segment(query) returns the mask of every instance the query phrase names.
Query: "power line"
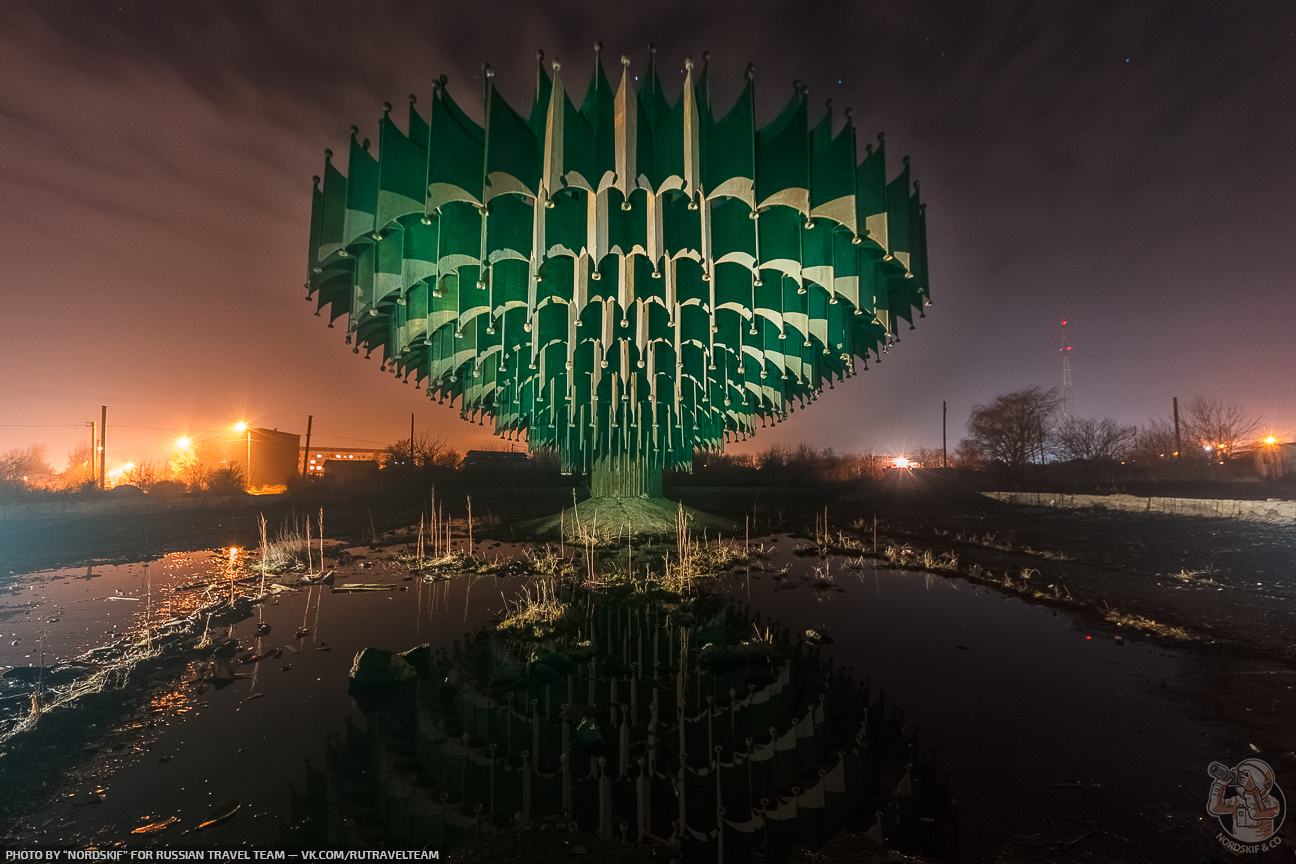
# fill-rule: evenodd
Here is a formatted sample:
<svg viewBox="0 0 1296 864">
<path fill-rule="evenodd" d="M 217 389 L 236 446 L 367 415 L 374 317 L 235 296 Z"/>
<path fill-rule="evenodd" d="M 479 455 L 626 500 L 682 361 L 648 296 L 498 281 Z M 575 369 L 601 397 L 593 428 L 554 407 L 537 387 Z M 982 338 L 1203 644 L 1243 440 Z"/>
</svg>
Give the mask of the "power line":
<svg viewBox="0 0 1296 864">
<path fill-rule="evenodd" d="M 161 432 L 171 434 L 175 434 L 179 431 L 189 434 L 206 434 L 217 435 L 229 433 L 230 429 L 207 430 L 195 429 L 178 430 L 174 427 L 147 427 L 124 424 L 111 424 L 116 429 L 126 429 Z M 0 428 L 81 428 L 85 424 L 0 424 Z M 370 444 L 385 446 L 392 442 L 356 438 L 348 436 L 329 433 L 317 433 L 325 437 Z M 300 434 L 289 431 L 289 434 Z"/>
</svg>

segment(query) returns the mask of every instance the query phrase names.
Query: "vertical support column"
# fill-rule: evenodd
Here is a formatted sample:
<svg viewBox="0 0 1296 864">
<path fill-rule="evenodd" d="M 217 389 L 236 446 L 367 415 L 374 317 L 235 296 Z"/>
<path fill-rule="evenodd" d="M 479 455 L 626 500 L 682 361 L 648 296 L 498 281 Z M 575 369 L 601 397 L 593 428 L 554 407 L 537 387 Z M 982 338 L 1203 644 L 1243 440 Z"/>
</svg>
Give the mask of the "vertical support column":
<svg viewBox="0 0 1296 864">
<path fill-rule="evenodd" d="M 538 712 L 538 700 L 533 699 L 531 702 L 532 724 L 532 748 L 531 753 L 538 764 L 540 757 L 540 720 Z"/>
<path fill-rule="evenodd" d="M 631 677 L 630 712 L 632 725 L 637 725 L 638 721 L 638 695 L 639 681 L 638 670 L 640 665 L 638 662 L 630 663 L 632 672 Z"/>
<path fill-rule="evenodd" d="M 599 818 L 600 824 L 599 833 L 606 837 L 613 837 L 613 828 L 611 814 L 611 779 L 606 768 L 606 760 L 603 756 L 598 758 L 597 778 L 599 799 Z"/>
<path fill-rule="evenodd" d="M 648 764 L 650 773 L 656 775 L 657 739 L 657 731 L 659 706 L 657 690 L 654 686 L 652 695 L 651 712 L 648 734 Z"/>
<path fill-rule="evenodd" d="M 629 764 L 630 760 L 629 755 L 629 726 L 627 714 L 623 711 L 621 716 L 619 748 L 618 753 L 618 773 L 619 779 L 624 779 L 628 777 Z"/>
<path fill-rule="evenodd" d="M 523 751 L 522 756 L 522 794 L 523 798 L 522 809 L 523 824 L 529 824 L 531 820 L 531 770 L 530 751 Z"/>
<path fill-rule="evenodd" d="M 570 765 L 569 754 L 565 751 L 560 757 L 562 773 L 562 807 L 564 814 L 570 814 L 572 809 L 572 779 Z"/>
<path fill-rule="evenodd" d="M 680 757 L 680 764 L 677 774 L 679 800 L 677 837 L 682 838 L 686 835 L 686 780 L 687 772 L 686 765 L 687 757 L 681 750 Z"/>
<path fill-rule="evenodd" d="M 495 797 L 496 777 L 496 753 L 497 745 L 491 744 L 489 747 L 489 757 L 491 761 L 490 782 L 490 796 L 489 801 L 490 811 L 489 815 L 492 823 L 495 821 L 496 811 Z"/>
<path fill-rule="evenodd" d="M 640 771 L 636 779 L 637 821 L 637 833 L 636 842 L 643 842 L 645 835 L 648 831 L 650 824 L 650 811 L 651 803 L 650 784 L 644 757 L 640 757 L 636 760 Z"/>
</svg>

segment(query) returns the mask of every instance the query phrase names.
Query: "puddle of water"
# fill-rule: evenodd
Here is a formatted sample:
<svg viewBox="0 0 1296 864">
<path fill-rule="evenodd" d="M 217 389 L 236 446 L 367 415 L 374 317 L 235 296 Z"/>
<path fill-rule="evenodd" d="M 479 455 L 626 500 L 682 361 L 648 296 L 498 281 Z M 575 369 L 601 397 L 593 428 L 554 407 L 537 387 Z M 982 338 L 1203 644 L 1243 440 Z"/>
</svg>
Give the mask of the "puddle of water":
<svg viewBox="0 0 1296 864">
<path fill-rule="evenodd" d="M 156 623 L 190 613 L 206 596 L 200 586 L 228 583 L 243 550 L 231 549 L 214 552 L 171 553 L 153 561 L 116 565 L 99 565 L 43 571 L 5 579 L 0 591 L 0 672 L 15 667 L 40 665 L 42 646 L 46 667 L 71 659 L 138 629 L 146 619 Z"/>
<path fill-rule="evenodd" d="M 796 631 L 826 626 L 838 640 L 823 651 L 887 694 L 888 704 L 904 708 L 906 725 L 919 727 L 922 753 L 936 752 L 938 770 L 950 773 L 959 813 L 960 850 L 969 859 L 999 847 L 1010 834 L 1073 839 L 1090 820 L 1118 837 L 1148 836 L 1144 814 L 1156 806 L 1182 821 L 1204 811 L 1204 767 L 1217 756 L 1207 731 L 1183 718 L 1157 692 L 1179 663 L 1173 654 L 1136 645 L 1118 646 L 1067 616 L 962 583 L 914 573 L 847 567 L 841 558 L 830 563 L 837 589 L 815 590 L 810 581 L 822 561 L 792 557 L 792 541 L 781 537 L 766 567 L 788 567 L 795 590 L 781 590 L 769 570 L 723 582 L 722 591 Z M 158 841 L 261 845 L 276 842 L 288 805 L 288 783 L 304 779 L 306 759 L 322 768 L 326 737 L 343 730 L 345 717 L 359 714 L 347 692 L 347 676 L 356 652 L 372 645 L 401 651 L 422 643 L 445 648 L 473 627 L 486 622 L 523 586 L 520 579 L 487 577 L 435 583 L 403 582 L 406 572 L 382 553 L 357 548 L 368 566 L 351 573 L 348 581 L 391 584 L 393 591 L 338 594 L 322 586 L 281 595 L 229 630 L 242 649 L 284 653 L 241 668 L 252 675 L 219 690 L 181 683 L 157 695 L 134 746 L 97 755 L 99 771 L 71 785 L 11 835 L 24 842 L 71 843 L 122 841 L 138 826 L 174 815 L 181 818 Z M 130 629 L 143 613 L 137 602 L 108 600 L 112 596 L 148 597 L 148 616 L 176 615 L 198 602 L 166 588 L 228 578 L 228 554 L 190 553 L 141 564 L 20 576 L 0 602 L 0 665 L 35 663 L 31 648 L 45 630 L 46 661 L 68 658 Z M 235 819 L 199 834 L 187 833 L 229 797 L 245 805 Z M 1149 856 L 1149 860 L 1176 860 L 1172 846 Z M 491 547 L 490 555 L 509 556 L 517 549 Z M 97 788 L 101 801 L 82 807 Z"/>
<path fill-rule="evenodd" d="M 1122 644 L 1070 616 L 955 579 L 863 566 L 854 570 L 835 558 L 828 570 L 838 589 L 818 590 L 802 578 L 825 566 L 819 559 L 794 559 L 786 539 L 767 565 L 775 570 L 791 564 L 792 574 L 781 583 L 799 586 L 785 591 L 768 571 L 730 582 L 725 592 L 798 631 L 826 626 L 837 640 L 822 651 L 887 693 L 888 702 L 903 708 L 906 725 L 920 728 L 919 743 L 924 752 L 934 750 L 940 770 L 950 772 L 959 814 L 960 852 L 977 855 L 998 848 L 1009 835 L 1079 836 L 1089 824 L 1146 846 L 1150 820 L 1172 820 L 1182 835 L 1188 824 L 1203 822 L 1207 764 L 1219 756 L 1210 730 L 1182 716 L 1161 685 L 1176 674 L 1182 659 L 1177 653 L 1139 643 Z M 1176 852 L 1163 849 L 1152 860 L 1175 860 Z"/>
<path fill-rule="evenodd" d="M 499 591 L 515 594 L 515 580 L 487 577 L 426 584 L 400 581 L 405 574 L 389 562 L 378 562 L 348 581 L 391 584 L 391 592 L 337 593 L 323 585 L 284 594 L 255 609 L 253 617 L 213 633 L 238 639 L 241 653 L 283 650 L 283 655 L 238 668 L 242 677 L 220 690 L 181 684 L 156 698 L 145 719 L 154 723 L 137 747 L 102 753 L 94 774 L 32 817 L 18 835 L 24 842 L 61 843 L 113 842 L 126 839 L 133 828 L 175 815 L 181 820 L 157 838 L 161 841 L 264 845 L 279 841 L 278 819 L 287 809 L 289 783 L 302 777 L 306 759 L 322 765 L 326 736 L 342 727 L 344 718 L 358 713 L 347 691 L 347 678 L 356 652 L 371 645 L 405 649 L 425 642 L 443 648 L 503 606 Z M 237 818 L 199 834 L 182 834 L 206 819 L 212 806 L 233 797 L 244 805 Z M 44 582 L 46 603 L 62 599 L 57 578 Z M 128 624 L 118 612 L 96 632 Z M 125 564 L 116 578 L 136 579 Z M 100 801 L 84 804 L 97 789 Z"/>
</svg>

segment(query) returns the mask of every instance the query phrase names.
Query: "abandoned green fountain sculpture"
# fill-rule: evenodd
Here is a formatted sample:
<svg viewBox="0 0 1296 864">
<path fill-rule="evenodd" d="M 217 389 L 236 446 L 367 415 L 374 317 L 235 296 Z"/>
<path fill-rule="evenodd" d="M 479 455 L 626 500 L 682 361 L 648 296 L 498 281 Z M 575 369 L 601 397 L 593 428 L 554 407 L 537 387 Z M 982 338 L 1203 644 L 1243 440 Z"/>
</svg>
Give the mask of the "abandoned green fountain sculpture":
<svg viewBox="0 0 1296 864">
<path fill-rule="evenodd" d="M 623 513 L 624 527 L 605 517 L 601 528 L 645 530 L 654 519 L 673 531 L 676 507 L 661 497 L 664 469 L 690 470 L 694 453 L 744 439 L 816 398 L 894 344 L 899 321 L 912 325 L 929 301 L 924 207 L 907 165 L 888 183 L 883 137 L 859 157 L 850 110 L 836 131 L 830 99 L 823 119 L 809 125 L 807 88 L 795 82 L 787 106 L 762 129 L 756 126 L 754 67 L 749 66 L 738 101 L 721 117 L 712 112 L 706 58 L 699 72 L 686 61 L 682 91 L 673 103 L 665 94 L 652 53 L 636 93 L 628 57 L 614 91 L 598 57 L 580 109 L 569 99 L 556 61 L 550 78 L 541 52 L 531 113 L 521 116 L 498 94 L 490 66 L 484 67 L 483 125 L 452 100 L 445 76 L 435 83 L 426 121 L 410 95 L 407 132 L 400 131 L 385 103 L 376 156 L 353 125 L 346 177 L 326 158 L 323 180 L 314 179 L 307 291 L 331 323 L 344 315 L 353 352 L 381 352 L 382 369 L 425 388 L 429 398 L 459 406 L 462 419 L 493 424 L 496 435 L 560 454 L 563 471 L 590 474 L 592 497 L 575 517 L 602 509 Z"/>
</svg>

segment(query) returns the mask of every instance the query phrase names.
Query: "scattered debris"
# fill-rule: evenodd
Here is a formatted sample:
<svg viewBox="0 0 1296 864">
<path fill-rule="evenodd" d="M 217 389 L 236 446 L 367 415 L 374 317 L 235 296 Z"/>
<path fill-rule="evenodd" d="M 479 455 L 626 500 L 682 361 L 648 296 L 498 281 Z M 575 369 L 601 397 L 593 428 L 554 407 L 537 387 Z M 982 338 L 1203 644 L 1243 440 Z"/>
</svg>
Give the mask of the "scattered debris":
<svg viewBox="0 0 1296 864">
<path fill-rule="evenodd" d="M 173 816 L 166 819 L 144 825 L 136 828 L 131 831 L 132 834 L 154 834 L 165 830 L 171 825 L 179 821 L 179 816 Z"/>
<path fill-rule="evenodd" d="M 241 808 L 241 803 L 236 799 L 231 798 L 213 807 L 209 819 L 197 825 L 197 830 L 205 829 L 231 820 Z"/>
<path fill-rule="evenodd" d="M 414 680 L 419 676 L 416 669 L 407 659 L 392 651 L 375 648 L 367 648 L 356 654 L 349 678 L 354 684 L 365 685 L 389 685 L 403 683 Z"/>
<path fill-rule="evenodd" d="M 806 630 L 806 638 L 811 644 L 818 645 L 830 645 L 835 643 L 835 639 L 827 627 L 822 626 L 818 628 L 811 628 Z"/>
</svg>

